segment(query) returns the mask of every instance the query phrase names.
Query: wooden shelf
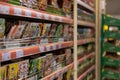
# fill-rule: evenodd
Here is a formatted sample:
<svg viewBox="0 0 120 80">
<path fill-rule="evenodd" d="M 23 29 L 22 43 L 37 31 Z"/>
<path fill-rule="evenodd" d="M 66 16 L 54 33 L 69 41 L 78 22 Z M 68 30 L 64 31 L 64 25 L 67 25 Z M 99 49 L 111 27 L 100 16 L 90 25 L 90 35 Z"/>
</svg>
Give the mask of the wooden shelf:
<svg viewBox="0 0 120 80">
<path fill-rule="evenodd" d="M 70 18 L 68 18 L 64 17 L 51 14 L 48 13 L 43 11 L 35 10 L 20 6 L 17 6 L 3 2 L 0 2 L 0 14 L 12 16 L 25 17 L 38 19 L 52 21 L 65 23 L 72 24 L 73 22 L 74 21 Z"/>
<path fill-rule="evenodd" d="M 22 48 L 11 50 L 4 50 L 2 51 L 1 49 L 0 54 L 0 62 L 6 61 L 19 58 L 28 56 L 38 54 L 45 52 L 51 51 L 64 48 L 71 47 L 72 47 L 73 43 L 73 41 L 69 41 L 67 42 L 53 43 L 45 45 L 39 45 L 33 46 Z"/>
<path fill-rule="evenodd" d="M 78 20 L 78 25 L 86 26 L 89 27 L 93 27 L 94 28 L 95 27 L 95 23 L 89 22 L 88 21 Z"/>
<path fill-rule="evenodd" d="M 78 80 L 82 80 L 88 73 L 95 69 L 95 65 L 94 65 L 87 70 L 81 75 L 79 76 Z"/>
<path fill-rule="evenodd" d="M 68 70 L 73 68 L 73 63 L 72 63 L 67 66 L 61 69 L 56 71 L 49 75 L 41 79 L 42 80 L 52 80 L 56 78 L 61 74 L 63 74 L 68 71 Z"/>
<path fill-rule="evenodd" d="M 24 57 L 33 55 L 38 54 L 45 52 L 56 50 L 64 48 L 71 47 L 73 46 L 73 41 L 66 41 L 68 42 L 64 42 L 52 43 L 44 45 L 40 45 L 25 47 L 17 49 L 5 50 L 1 50 L 0 53 L 0 62 L 2 62 L 10 60 Z M 78 40 L 78 45 L 85 44 L 90 42 L 94 42 L 94 38 L 88 38 L 90 39 L 86 39 Z"/>
<path fill-rule="evenodd" d="M 81 0 L 77 0 L 77 3 L 82 6 L 88 9 L 93 12 L 95 12 L 95 9 L 90 6 L 82 1 Z"/>
<path fill-rule="evenodd" d="M 78 40 L 77 44 L 80 45 L 92 42 L 95 42 L 95 38 L 87 38 L 89 39 L 84 39 Z"/>
<path fill-rule="evenodd" d="M 90 53 L 87 55 L 83 57 L 78 60 L 78 64 L 79 64 L 86 60 L 87 59 L 92 57 L 95 56 L 95 52 L 91 52 L 93 53 Z"/>
</svg>

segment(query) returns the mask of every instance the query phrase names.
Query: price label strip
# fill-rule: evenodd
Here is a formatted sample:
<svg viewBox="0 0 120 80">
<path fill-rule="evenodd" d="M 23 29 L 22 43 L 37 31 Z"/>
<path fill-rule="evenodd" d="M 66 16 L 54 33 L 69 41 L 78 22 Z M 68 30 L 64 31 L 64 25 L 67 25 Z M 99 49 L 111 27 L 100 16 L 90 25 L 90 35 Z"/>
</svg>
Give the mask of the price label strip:
<svg viewBox="0 0 120 80">
<path fill-rule="evenodd" d="M 5 14 L 10 14 L 10 7 L 8 6 L 0 5 L 0 13 Z"/>
<path fill-rule="evenodd" d="M 55 16 L 53 16 L 51 17 L 54 22 L 55 20 Z"/>
<path fill-rule="evenodd" d="M 39 46 L 40 53 L 41 52 L 45 52 L 45 50 L 44 46 Z"/>
<path fill-rule="evenodd" d="M 42 19 L 42 17 L 41 13 L 37 12 L 36 15 L 37 18 Z"/>
<path fill-rule="evenodd" d="M 27 10 L 25 10 L 25 13 L 26 17 L 31 17 L 32 13 L 31 11 Z"/>
<path fill-rule="evenodd" d="M 52 46 L 53 50 L 56 50 L 56 45 L 54 45 Z"/>
<path fill-rule="evenodd" d="M 46 46 L 46 51 L 50 51 L 50 46 L 48 46 L 50 45 Z"/>
<path fill-rule="evenodd" d="M 24 54 L 23 50 L 16 50 L 16 58 L 19 58 L 24 56 Z"/>
<path fill-rule="evenodd" d="M 21 16 L 22 14 L 22 10 L 19 8 L 14 8 L 14 15 L 16 15 Z"/>
<path fill-rule="evenodd" d="M 62 44 L 59 44 L 58 47 L 60 50 L 62 48 Z"/>
<path fill-rule="evenodd" d="M 45 14 L 44 17 L 47 21 L 49 19 L 49 15 L 47 14 Z"/>
<path fill-rule="evenodd" d="M 7 53 L 3 53 L 2 56 L 2 61 L 6 61 L 11 59 L 11 53 L 9 52 L 5 52 Z"/>
</svg>

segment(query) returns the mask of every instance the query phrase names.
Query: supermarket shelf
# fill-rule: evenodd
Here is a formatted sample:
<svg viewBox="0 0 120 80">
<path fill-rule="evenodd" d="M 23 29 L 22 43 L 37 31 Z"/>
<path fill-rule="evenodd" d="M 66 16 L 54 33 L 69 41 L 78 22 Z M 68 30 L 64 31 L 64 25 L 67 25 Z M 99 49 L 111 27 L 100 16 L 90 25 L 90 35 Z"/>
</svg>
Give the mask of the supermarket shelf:
<svg viewBox="0 0 120 80">
<path fill-rule="evenodd" d="M 93 12 L 95 12 L 95 9 L 90 6 L 82 1 L 81 0 L 77 0 L 77 3 L 82 6 L 88 9 Z"/>
<path fill-rule="evenodd" d="M 64 48 L 70 47 L 74 44 L 73 43 L 72 41 L 67 41 L 69 42 L 54 43 L 49 44 L 45 45 L 41 45 L 43 46 L 39 45 L 33 46 L 17 49 L 11 50 L 6 50 L 0 51 L 0 62 L 2 62 L 10 60 L 19 58 L 23 57 L 37 54 L 50 51 Z"/>
<path fill-rule="evenodd" d="M 66 72 L 73 67 L 73 63 L 72 63 L 67 66 L 59 70 L 58 70 L 47 76 L 40 80 L 52 80 L 59 76 L 61 74 L 65 73 Z"/>
<path fill-rule="evenodd" d="M 0 54 L 0 62 L 2 62 L 10 60 L 19 58 L 28 56 L 37 54 L 41 53 L 55 50 L 65 48 L 74 46 L 73 45 L 73 41 L 67 41 L 67 42 L 53 43 L 48 44 L 44 45 L 41 46 L 41 45 L 32 46 L 28 47 L 22 48 L 11 50 L 4 50 L 2 51 L 1 49 Z M 90 39 L 86 39 L 78 40 L 78 45 L 84 44 L 87 43 L 92 42 L 96 39 L 92 38 L 88 38 Z"/>
<path fill-rule="evenodd" d="M 78 25 L 86 26 L 91 27 L 95 27 L 95 23 L 90 22 L 81 20 L 78 20 Z"/>
<path fill-rule="evenodd" d="M 71 24 L 73 23 L 73 20 L 70 18 L 63 17 L 51 14 L 47 13 L 47 12 L 35 10 L 27 8 L 21 6 L 17 6 L 3 2 L 0 2 L 0 14 L 12 16 L 25 17 L 39 19 L 51 21 L 59 22 Z"/>
<path fill-rule="evenodd" d="M 95 42 L 95 38 L 87 38 L 89 39 L 84 39 L 78 40 L 77 44 L 80 45 L 92 42 Z"/>
<path fill-rule="evenodd" d="M 87 59 L 92 57 L 95 56 L 95 52 L 91 52 L 93 53 L 90 53 L 87 55 L 83 57 L 78 60 L 78 64 L 79 64 Z"/>
<path fill-rule="evenodd" d="M 78 78 L 78 80 L 82 80 L 82 78 L 83 78 L 90 72 L 95 69 L 95 65 L 94 65 L 91 67 Z"/>
</svg>

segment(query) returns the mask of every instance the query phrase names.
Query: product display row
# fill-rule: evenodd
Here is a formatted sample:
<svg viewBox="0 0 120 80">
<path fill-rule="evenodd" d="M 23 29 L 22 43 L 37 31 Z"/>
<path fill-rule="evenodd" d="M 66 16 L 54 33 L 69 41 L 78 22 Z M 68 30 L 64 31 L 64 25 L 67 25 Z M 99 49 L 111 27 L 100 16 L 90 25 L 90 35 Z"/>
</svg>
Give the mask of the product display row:
<svg viewBox="0 0 120 80">
<path fill-rule="evenodd" d="M 10 63 L 12 64 L 5 65 L 5 63 L 1 68 L 0 66 L 0 71 L 2 72 L 0 76 L 1 76 L 0 79 L 3 80 L 18 80 L 18 79 L 22 80 L 26 80 L 28 78 L 36 75 L 37 76 L 37 80 L 38 80 L 44 77 L 49 75 L 57 70 L 58 70 L 70 64 L 71 62 L 72 64 L 73 59 L 72 54 L 73 56 L 72 51 L 72 49 L 64 49 L 62 50 L 56 51 L 52 53 L 47 53 L 46 55 L 38 57 L 38 55 L 34 56 L 32 56 L 29 58 L 28 59 L 26 58 L 21 59 L 21 61 L 17 60 L 20 62 L 16 62 L 16 60 L 12 60 L 14 61 Z"/>
<path fill-rule="evenodd" d="M 41 10 L 55 14 L 60 15 L 66 16 L 70 16 L 71 18 L 72 14 L 72 0 L 61 0 L 63 1 L 59 0 L 2 0 L 3 2 L 7 2 L 7 3 L 19 6 L 23 6 L 29 8 L 36 9 L 37 10 Z"/>
<path fill-rule="evenodd" d="M 90 13 L 85 11 L 86 10 L 78 9 L 78 20 L 88 21 L 94 23 L 95 19 L 95 16 L 94 15 Z"/>
<path fill-rule="evenodd" d="M 95 50 L 94 43 L 87 43 L 89 44 L 85 44 L 78 46 L 78 52 L 77 50 L 78 54 L 76 55 L 78 55 L 78 59 L 87 54 L 91 52 L 94 52 Z"/>
<path fill-rule="evenodd" d="M 47 37 L 54 37 L 52 38 L 57 37 L 55 38 L 60 37 L 71 35 L 69 34 L 70 32 L 72 37 L 73 30 L 71 26 L 70 28 L 69 25 L 60 24 L 50 23 L 39 23 L 24 21 L 17 20 L 5 19 L 7 20 L 3 19 L 0 19 L 1 26 L 0 27 L 0 36 L 1 34 L 0 38 L 4 38 L 4 37 L 8 39 L 16 39 L 25 38 L 34 37 L 32 38 L 37 37 L 44 37 L 42 38 Z"/>
<path fill-rule="evenodd" d="M 77 38 L 80 39 L 92 38 L 96 36 L 95 35 L 94 29 L 90 28 L 78 28 L 77 31 L 78 31 Z"/>
<path fill-rule="evenodd" d="M 16 46 L 25 46 L 39 44 L 43 45 L 41 44 L 52 43 L 62 41 L 62 42 L 65 41 L 69 41 L 73 40 L 73 30 L 72 26 L 66 24 L 62 24 L 48 23 L 38 23 L 25 21 L 15 20 L 5 19 L 7 20 L 3 19 L 0 19 L 1 20 L 0 33 L 0 38 L 2 42 L 1 44 L 1 48 L 7 48 L 8 45 L 9 47 L 9 48 L 13 46 L 13 47 Z M 14 42 L 16 42 L 16 45 L 13 45 Z"/>
<path fill-rule="evenodd" d="M 79 64 L 78 65 L 78 77 L 84 73 L 84 72 L 95 64 L 95 58 L 91 57 L 93 58 L 87 59 L 83 62 Z"/>
</svg>

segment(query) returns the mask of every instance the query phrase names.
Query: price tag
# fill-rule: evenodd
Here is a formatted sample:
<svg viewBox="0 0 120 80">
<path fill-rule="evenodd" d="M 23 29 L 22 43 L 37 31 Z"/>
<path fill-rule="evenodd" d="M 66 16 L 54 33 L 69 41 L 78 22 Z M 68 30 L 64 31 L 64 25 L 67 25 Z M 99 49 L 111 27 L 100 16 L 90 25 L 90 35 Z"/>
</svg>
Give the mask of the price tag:
<svg viewBox="0 0 120 80">
<path fill-rule="evenodd" d="M 62 70 L 61 73 L 64 74 L 64 70 Z"/>
<path fill-rule="evenodd" d="M 23 50 L 16 50 L 16 58 L 19 58 L 24 56 L 24 54 Z"/>
<path fill-rule="evenodd" d="M 45 44 L 45 43 L 44 39 L 41 39 L 40 42 L 41 45 Z"/>
<path fill-rule="evenodd" d="M 53 50 L 56 50 L 56 45 L 54 45 L 52 46 Z"/>
<path fill-rule="evenodd" d="M 19 8 L 14 8 L 14 14 L 17 15 L 21 15 L 22 14 L 22 10 Z"/>
<path fill-rule="evenodd" d="M 0 5 L 0 13 L 7 14 L 9 14 L 10 8 L 8 6 Z"/>
<path fill-rule="evenodd" d="M 82 25 L 85 25 L 85 22 L 84 21 L 80 21 L 81 26 Z"/>
<path fill-rule="evenodd" d="M 60 42 L 64 42 L 64 38 L 59 38 L 58 42 L 59 41 Z"/>
<path fill-rule="evenodd" d="M 84 61 L 88 60 L 86 59 L 88 58 L 84 57 Z"/>
<path fill-rule="evenodd" d="M 54 77 L 56 76 L 51 76 L 50 80 L 54 80 Z"/>
<path fill-rule="evenodd" d="M 52 16 L 52 20 L 55 21 L 55 16 Z"/>
<path fill-rule="evenodd" d="M 48 46 L 50 45 L 46 46 L 46 51 L 50 51 L 50 46 Z"/>
<path fill-rule="evenodd" d="M 31 13 L 32 15 L 31 11 L 27 10 L 25 10 L 25 13 L 26 17 L 31 17 Z"/>
<path fill-rule="evenodd" d="M 2 56 L 2 61 L 6 61 L 11 59 L 11 53 L 9 52 L 5 52 L 7 53 L 3 53 Z"/>
<path fill-rule="evenodd" d="M 41 39 L 40 42 L 41 45 L 46 44 L 48 44 L 48 39 Z"/>
<path fill-rule="evenodd" d="M 56 77 L 57 77 L 61 74 L 60 73 L 61 72 L 56 73 Z"/>
<path fill-rule="evenodd" d="M 49 19 L 49 15 L 47 14 L 45 14 L 44 17 L 47 21 Z"/>
<path fill-rule="evenodd" d="M 64 72 L 67 72 L 68 71 L 67 67 L 65 70 L 64 68 Z"/>
<path fill-rule="evenodd" d="M 62 22 L 62 18 L 60 16 L 59 21 L 60 22 Z"/>
<path fill-rule="evenodd" d="M 45 50 L 44 46 L 39 46 L 40 52 L 45 52 Z"/>
<path fill-rule="evenodd" d="M 59 44 L 58 47 L 60 50 L 62 48 L 62 44 Z"/>
<path fill-rule="evenodd" d="M 44 39 L 46 45 L 47 43 L 48 45 L 48 39 Z"/>
<path fill-rule="evenodd" d="M 41 13 L 36 13 L 36 17 L 40 19 L 42 19 L 42 17 Z"/>
</svg>

